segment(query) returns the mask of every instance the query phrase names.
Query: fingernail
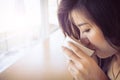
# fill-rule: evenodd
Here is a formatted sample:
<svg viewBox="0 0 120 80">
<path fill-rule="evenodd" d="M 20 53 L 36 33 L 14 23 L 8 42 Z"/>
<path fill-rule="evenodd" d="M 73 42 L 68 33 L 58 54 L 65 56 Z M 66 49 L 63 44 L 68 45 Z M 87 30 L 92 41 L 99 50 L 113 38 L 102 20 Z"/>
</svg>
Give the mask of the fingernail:
<svg viewBox="0 0 120 80">
<path fill-rule="evenodd" d="M 64 52 L 65 48 L 65 47 L 63 46 L 61 47 Z"/>
<path fill-rule="evenodd" d="M 72 42 L 69 41 L 67 42 L 68 46 L 72 46 L 71 45 Z"/>
</svg>

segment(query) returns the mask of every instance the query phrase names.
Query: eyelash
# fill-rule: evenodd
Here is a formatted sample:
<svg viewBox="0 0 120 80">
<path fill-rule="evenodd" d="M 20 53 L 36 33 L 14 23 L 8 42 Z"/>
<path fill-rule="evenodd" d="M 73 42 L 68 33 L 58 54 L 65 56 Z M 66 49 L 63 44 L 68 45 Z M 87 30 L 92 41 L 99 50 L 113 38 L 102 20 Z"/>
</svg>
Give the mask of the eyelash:
<svg viewBox="0 0 120 80">
<path fill-rule="evenodd" d="M 90 29 L 85 29 L 87 30 L 83 31 L 83 33 L 86 32 L 90 32 Z"/>
</svg>

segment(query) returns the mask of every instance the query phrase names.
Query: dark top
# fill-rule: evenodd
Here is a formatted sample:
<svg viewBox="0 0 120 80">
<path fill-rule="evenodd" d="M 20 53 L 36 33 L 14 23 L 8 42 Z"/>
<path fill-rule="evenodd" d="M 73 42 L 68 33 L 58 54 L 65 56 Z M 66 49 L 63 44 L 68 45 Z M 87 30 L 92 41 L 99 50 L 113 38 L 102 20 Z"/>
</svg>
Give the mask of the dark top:
<svg viewBox="0 0 120 80">
<path fill-rule="evenodd" d="M 110 64 L 113 58 L 113 56 L 103 59 L 97 57 L 98 61 L 98 64 L 104 72 L 105 73 L 109 80 L 110 80 L 108 76 L 107 75 L 107 73 L 109 69 Z"/>
</svg>

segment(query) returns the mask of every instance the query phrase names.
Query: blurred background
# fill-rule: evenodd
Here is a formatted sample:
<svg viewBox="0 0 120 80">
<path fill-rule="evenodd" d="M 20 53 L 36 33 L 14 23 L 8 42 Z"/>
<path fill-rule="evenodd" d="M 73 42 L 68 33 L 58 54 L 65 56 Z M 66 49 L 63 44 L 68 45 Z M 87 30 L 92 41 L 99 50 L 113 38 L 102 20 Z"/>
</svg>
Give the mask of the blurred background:
<svg viewBox="0 0 120 80">
<path fill-rule="evenodd" d="M 61 46 L 65 38 L 58 24 L 57 16 L 58 0 L 0 0 L 0 80 L 72 80 L 71 76 L 67 70 L 66 58 L 65 58 L 61 49 Z"/>
</svg>

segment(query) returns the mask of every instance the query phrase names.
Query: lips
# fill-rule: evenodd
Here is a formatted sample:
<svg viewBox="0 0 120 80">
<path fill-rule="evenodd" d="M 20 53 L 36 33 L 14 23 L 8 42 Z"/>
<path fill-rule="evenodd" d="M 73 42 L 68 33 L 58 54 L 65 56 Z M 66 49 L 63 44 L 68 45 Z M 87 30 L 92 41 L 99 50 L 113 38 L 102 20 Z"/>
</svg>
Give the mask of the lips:
<svg viewBox="0 0 120 80">
<path fill-rule="evenodd" d="M 84 46 L 92 50 L 96 51 L 96 47 L 90 43 L 86 45 L 84 45 Z"/>
<path fill-rule="evenodd" d="M 95 50 L 96 49 L 94 45 L 92 45 L 88 39 L 89 38 L 83 38 L 79 41 L 83 44 L 82 45 L 92 50 Z"/>
</svg>

